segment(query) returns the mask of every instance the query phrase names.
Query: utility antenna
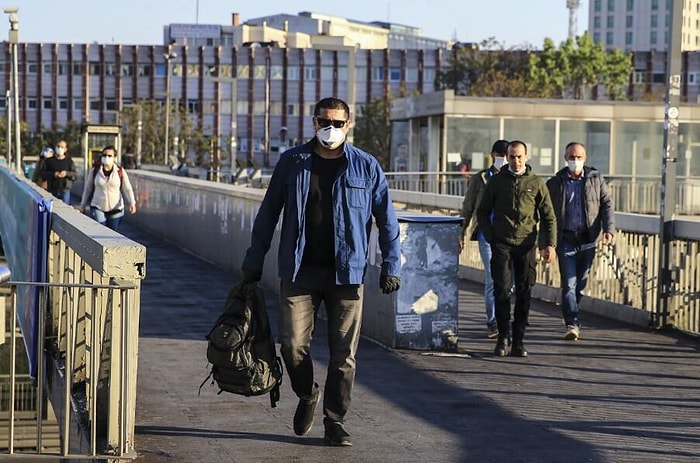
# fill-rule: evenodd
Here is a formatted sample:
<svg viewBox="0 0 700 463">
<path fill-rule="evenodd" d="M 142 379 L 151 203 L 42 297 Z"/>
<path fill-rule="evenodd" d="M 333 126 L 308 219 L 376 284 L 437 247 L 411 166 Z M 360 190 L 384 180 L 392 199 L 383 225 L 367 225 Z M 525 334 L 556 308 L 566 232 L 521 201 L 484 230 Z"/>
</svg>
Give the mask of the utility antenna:
<svg viewBox="0 0 700 463">
<path fill-rule="evenodd" d="M 569 10 L 568 38 L 574 40 L 577 34 L 577 14 L 576 10 L 580 7 L 582 1 L 578 0 L 567 0 L 567 7 Z"/>
</svg>

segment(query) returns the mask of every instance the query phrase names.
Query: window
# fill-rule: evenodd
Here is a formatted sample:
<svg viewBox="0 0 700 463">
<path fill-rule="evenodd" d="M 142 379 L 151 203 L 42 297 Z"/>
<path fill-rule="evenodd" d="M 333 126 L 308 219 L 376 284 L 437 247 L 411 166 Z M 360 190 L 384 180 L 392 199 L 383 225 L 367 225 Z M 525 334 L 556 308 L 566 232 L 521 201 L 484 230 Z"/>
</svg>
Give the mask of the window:
<svg viewBox="0 0 700 463">
<path fill-rule="evenodd" d="M 6 109 L 7 106 L 7 102 L 5 97 L 0 97 L 0 109 Z"/>
<path fill-rule="evenodd" d="M 633 26 L 633 16 L 631 15 L 627 15 L 626 18 L 626 27 L 628 28 L 632 28 Z"/>
<path fill-rule="evenodd" d="M 626 7 L 627 11 L 633 11 L 634 9 L 634 0 L 627 0 L 626 5 Z"/>
<path fill-rule="evenodd" d="M 652 45 L 656 45 L 658 41 L 658 36 L 657 31 L 651 31 L 650 34 L 650 42 Z"/>
<path fill-rule="evenodd" d="M 27 66 L 27 70 L 28 74 L 37 74 L 39 68 L 38 64 L 34 63 L 29 63 Z"/>
<path fill-rule="evenodd" d="M 58 64 L 58 75 L 68 75 L 69 65 L 67 62 L 63 61 L 59 61 Z"/>
<path fill-rule="evenodd" d="M 399 68 L 390 68 L 389 75 L 389 80 L 392 81 L 397 81 L 395 82 L 401 81 L 401 69 Z"/>
<path fill-rule="evenodd" d="M 594 19 L 594 27 L 595 29 L 599 29 L 601 26 L 601 20 L 600 16 L 595 16 Z"/>
<path fill-rule="evenodd" d="M 602 1 L 600 0 L 594 0 L 594 11 L 596 12 L 600 12 L 602 8 L 601 7 Z"/>
<path fill-rule="evenodd" d="M 53 72 L 53 67 L 52 63 L 44 63 L 43 66 L 43 73 L 46 74 L 52 74 Z"/>
<path fill-rule="evenodd" d="M 37 100 L 34 98 L 28 98 L 27 101 L 27 105 L 28 109 L 31 109 L 36 110 L 37 108 Z"/>
<path fill-rule="evenodd" d="M 606 35 L 606 45 L 610 46 L 611 45 L 613 44 L 613 33 L 611 32 L 607 32 Z"/>
<path fill-rule="evenodd" d="M 296 81 L 299 80 L 300 75 L 300 71 L 299 67 L 295 66 L 291 66 L 287 68 L 287 76 L 288 80 L 292 81 L 292 80 Z"/>
<path fill-rule="evenodd" d="M 67 110 L 69 107 L 68 99 L 62 98 L 58 100 L 58 105 L 59 109 L 63 110 Z"/>
<path fill-rule="evenodd" d="M 104 66 L 106 76 L 112 76 L 116 75 L 116 65 L 113 63 L 106 63 Z"/>
<path fill-rule="evenodd" d="M 92 61 L 93 62 L 89 62 L 89 74 L 92 75 L 101 75 L 102 73 L 102 67 L 100 63 Z"/>
<path fill-rule="evenodd" d="M 93 110 L 100 111 L 102 106 L 100 101 L 98 100 L 91 100 L 90 103 L 90 110 Z"/>
<path fill-rule="evenodd" d="M 656 14 L 652 14 L 654 15 L 651 15 L 650 24 L 652 28 L 654 28 L 658 27 L 658 17 Z"/>
<path fill-rule="evenodd" d="M 114 99 L 106 99 L 105 102 L 105 110 L 112 111 L 116 111 L 118 110 L 116 102 Z"/>
<path fill-rule="evenodd" d="M 122 64 L 121 69 L 121 75 L 124 76 L 133 76 L 134 74 L 133 70 L 133 66 L 130 64 Z"/>
<path fill-rule="evenodd" d="M 84 73 L 84 68 L 83 63 L 73 63 L 73 75 L 82 76 Z"/>
<path fill-rule="evenodd" d="M 374 82 L 377 82 L 384 81 L 384 75 L 385 75 L 383 67 L 373 67 L 372 70 L 372 79 L 370 79 Z"/>
<path fill-rule="evenodd" d="M 627 31 L 625 35 L 625 43 L 626 45 L 630 45 L 632 44 L 633 34 L 631 31 Z"/>
<path fill-rule="evenodd" d="M 152 72 L 151 67 L 150 65 L 138 65 L 138 76 L 140 77 L 147 76 L 151 76 Z"/>
<path fill-rule="evenodd" d="M 308 68 L 304 68 L 304 79 L 307 80 L 315 80 L 317 77 L 317 72 L 316 68 L 312 68 L 306 67 Z"/>
<path fill-rule="evenodd" d="M 659 8 L 659 4 L 658 0 L 651 0 L 651 7 L 652 11 L 657 11 Z"/>
<path fill-rule="evenodd" d="M 270 68 L 270 78 L 273 80 L 281 80 L 283 77 L 283 67 L 279 65 L 272 65 Z"/>
<path fill-rule="evenodd" d="M 652 73 L 652 82 L 655 83 L 665 83 L 666 79 L 665 78 L 665 73 Z"/>
<path fill-rule="evenodd" d="M 600 43 L 601 41 L 600 33 L 596 32 L 593 35 L 593 39 L 595 43 Z"/>
<path fill-rule="evenodd" d="M 608 9 L 607 7 L 608 12 L 614 12 L 615 10 L 615 0 L 608 0 Z"/>
<path fill-rule="evenodd" d="M 614 16 L 610 15 L 607 17 L 607 21 L 606 26 L 611 29 L 614 28 Z"/>
<path fill-rule="evenodd" d="M 53 108 L 52 98 L 43 98 L 42 101 L 42 108 L 45 109 L 49 110 Z"/>
<path fill-rule="evenodd" d="M 78 111 L 82 111 L 84 104 L 84 100 L 80 99 L 73 99 L 73 109 Z"/>
<path fill-rule="evenodd" d="M 200 109 L 200 100 L 190 99 L 187 102 L 187 109 L 188 113 L 198 113 Z"/>
</svg>

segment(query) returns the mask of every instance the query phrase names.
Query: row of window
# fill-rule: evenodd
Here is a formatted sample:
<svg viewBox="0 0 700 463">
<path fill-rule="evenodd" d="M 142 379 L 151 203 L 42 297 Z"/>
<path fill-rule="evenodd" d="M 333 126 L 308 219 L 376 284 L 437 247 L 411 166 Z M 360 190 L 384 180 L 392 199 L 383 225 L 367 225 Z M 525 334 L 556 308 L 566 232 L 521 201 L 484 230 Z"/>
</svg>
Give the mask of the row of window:
<svg viewBox="0 0 700 463">
<path fill-rule="evenodd" d="M 594 0 L 594 12 L 601 12 L 602 8 L 603 0 Z M 607 11 L 611 12 L 616 10 L 615 9 L 616 0 L 607 0 Z M 635 7 L 634 6 L 634 0 L 626 0 L 626 11 L 633 11 Z M 652 11 L 659 10 L 660 0 L 651 0 L 651 7 Z M 667 9 L 669 9 L 672 0 L 666 0 L 665 4 Z"/>
<path fill-rule="evenodd" d="M 606 27 L 610 29 L 615 27 L 615 15 L 610 15 L 606 17 Z M 625 19 L 625 28 L 634 28 L 634 15 L 627 15 Z M 656 28 L 659 26 L 658 15 L 654 14 L 650 16 L 650 28 Z M 595 16 L 593 20 L 593 29 L 601 29 L 602 20 L 601 16 Z M 668 14 L 666 14 L 665 19 L 665 23 L 666 25 L 670 24 L 670 18 Z M 700 21 L 696 21 L 696 28 L 700 30 Z M 690 22 L 690 17 L 686 19 Z"/>
<path fill-rule="evenodd" d="M 315 67 L 302 68 L 290 65 L 287 69 L 287 79 L 293 81 L 318 79 L 348 81 L 348 67 L 339 67 L 335 69 L 330 66 L 321 66 L 320 71 Z M 146 65 L 121 64 L 119 72 L 124 77 L 130 77 L 136 75 L 140 77 L 147 77 L 153 75 L 157 77 L 164 77 L 167 73 L 167 64 Z M 267 79 L 268 67 L 264 65 L 256 65 L 251 68 L 249 65 L 238 65 L 237 70 L 237 78 L 252 78 L 258 80 Z M 376 82 L 384 81 L 386 75 L 389 81 L 401 82 L 402 68 L 392 67 L 387 70 L 383 67 L 372 67 L 371 80 Z M 118 74 L 117 64 L 111 63 L 88 62 L 88 74 L 98 76 L 103 75 L 103 69 L 105 76 L 114 76 Z M 179 76 L 200 77 L 200 66 L 195 64 L 188 65 L 172 64 L 172 75 Z M 41 68 L 44 74 L 54 75 L 53 63 L 27 63 L 27 74 L 37 74 Z M 283 76 L 283 67 L 279 65 L 270 65 L 269 70 L 269 79 L 274 80 L 281 80 Z M 405 70 L 407 82 L 418 82 L 419 73 L 417 68 L 409 68 Z M 85 67 L 83 63 L 72 63 L 73 76 L 83 76 Z M 65 62 L 58 62 L 56 75 L 68 75 L 69 63 Z M 366 81 L 366 67 L 357 66 L 356 71 L 356 80 L 360 82 Z M 424 81 L 430 81 L 434 80 L 434 70 L 425 68 Z M 10 62 L 0 61 L 0 68 L 9 73 Z M 209 69 L 205 69 L 206 76 L 212 75 Z M 229 71 L 221 75 L 231 75 L 229 64 Z"/>
</svg>

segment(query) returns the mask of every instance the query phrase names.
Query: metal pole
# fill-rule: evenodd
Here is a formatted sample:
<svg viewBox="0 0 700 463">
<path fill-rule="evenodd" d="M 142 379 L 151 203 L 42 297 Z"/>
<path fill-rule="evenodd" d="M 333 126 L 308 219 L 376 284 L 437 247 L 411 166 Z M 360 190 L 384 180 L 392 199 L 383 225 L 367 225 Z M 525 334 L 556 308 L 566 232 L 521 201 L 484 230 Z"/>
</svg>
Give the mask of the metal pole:
<svg viewBox="0 0 700 463">
<path fill-rule="evenodd" d="M 7 163 L 8 169 L 11 168 L 11 164 L 12 144 L 12 125 L 11 123 L 13 115 L 12 107 L 13 107 L 11 92 L 12 91 L 8 90 L 6 92 L 7 118 L 7 124 L 6 131 L 7 129 L 6 140 L 6 151 Z"/>
<path fill-rule="evenodd" d="M 230 83 L 231 83 L 231 138 L 230 142 L 231 170 L 232 175 L 234 174 L 233 170 L 236 163 L 237 145 L 237 95 L 238 91 L 237 78 L 233 77 Z"/>
<path fill-rule="evenodd" d="M 14 130 L 15 150 L 15 168 L 18 173 L 22 171 L 20 129 L 19 106 L 19 100 L 18 96 L 19 92 L 18 71 L 18 53 L 19 31 L 19 21 L 17 15 L 19 8 L 15 7 L 6 7 L 3 11 L 9 15 L 10 28 L 8 40 L 11 45 L 12 63 L 12 70 L 11 74 L 12 80 L 12 97 Z M 9 116 L 7 123 L 10 124 Z"/>
<path fill-rule="evenodd" d="M 263 163 L 265 167 L 269 167 L 270 163 L 270 95 L 270 87 L 271 59 L 270 54 L 271 52 L 270 47 L 266 47 L 266 53 L 265 60 L 266 68 L 264 114 L 264 144 Z"/>
<path fill-rule="evenodd" d="M 659 284 L 657 292 L 657 308 L 656 313 L 652 312 L 652 324 L 657 327 L 668 325 L 671 301 L 674 296 L 674 273 L 671 260 L 671 248 L 674 237 L 674 217 L 676 202 L 676 176 L 677 164 L 679 111 L 681 75 L 681 56 L 682 6 L 680 2 L 669 2 L 670 14 L 672 19 L 669 35 L 669 41 L 667 51 L 667 80 L 664 129 L 664 150 L 662 158 L 662 180 L 660 204 L 661 208 L 660 212 L 659 253 L 658 265 L 659 273 Z"/>
<path fill-rule="evenodd" d="M 142 144 L 143 122 L 143 113 L 141 104 L 139 104 L 138 107 L 137 135 L 136 157 L 137 163 L 136 161 L 136 166 L 138 169 L 141 165 L 142 157 Z"/>
<path fill-rule="evenodd" d="M 166 61 L 166 88 L 165 111 L 165 129 L 164 152 L 164 165 L 168 166 L 169 144 L 169 127 L 170 105 L 170 78 L 171 70 L 170 63 L 171 57 L 169 53 L 165 55 Z"/>
</svg>

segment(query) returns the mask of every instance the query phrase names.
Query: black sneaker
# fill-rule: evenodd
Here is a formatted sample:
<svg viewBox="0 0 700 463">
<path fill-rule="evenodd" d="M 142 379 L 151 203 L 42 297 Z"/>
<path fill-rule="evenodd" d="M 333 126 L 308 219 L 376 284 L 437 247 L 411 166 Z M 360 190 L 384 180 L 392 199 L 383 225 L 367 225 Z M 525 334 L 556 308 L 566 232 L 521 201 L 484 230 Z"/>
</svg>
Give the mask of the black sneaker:
<svg viewBox="0 0 700 463">
<path fill-rule="evenodd" d="M 314 419 L 314 412 L 320 396 L 320 392 L 318 384 L 314 384 L 314 388 L 310 396 L 300 398 L 295 413 L 293 421 L 294 431 L 296 435 L 302 436 L 307 434 L 311 430 Z"/>
<path fill-rule="evenodd" d="M 487 325 L 487 336 L 489 339 L 493 339 L 497 337 L 499 333 L 497 324 L 496 323 L 492 323 Z"/>
<path fill-rule="evenodd" d="M 324 437 L 324 442 L 329 445 L 334 446 L 352 446 L 349 434 L 345 431 L 342 423 L 328 420 L 329 419 L 324 419 L 324 426 L 325 430 Z"/>
</svg>

